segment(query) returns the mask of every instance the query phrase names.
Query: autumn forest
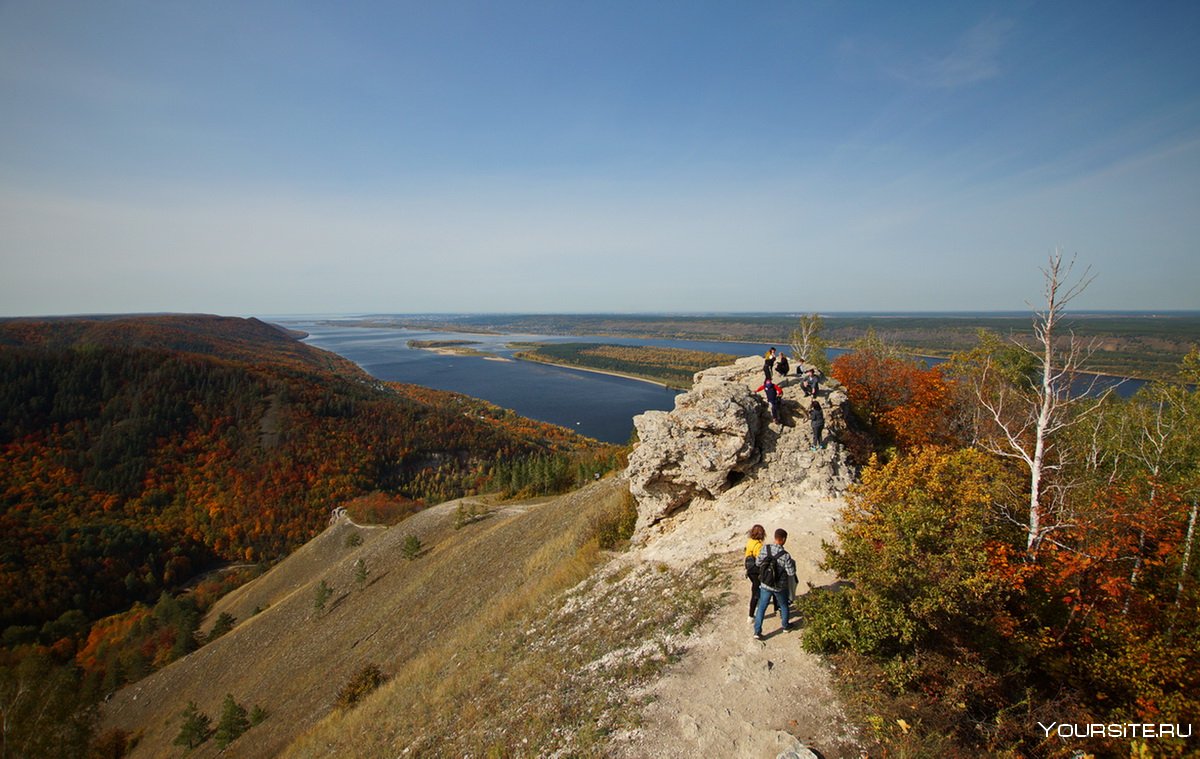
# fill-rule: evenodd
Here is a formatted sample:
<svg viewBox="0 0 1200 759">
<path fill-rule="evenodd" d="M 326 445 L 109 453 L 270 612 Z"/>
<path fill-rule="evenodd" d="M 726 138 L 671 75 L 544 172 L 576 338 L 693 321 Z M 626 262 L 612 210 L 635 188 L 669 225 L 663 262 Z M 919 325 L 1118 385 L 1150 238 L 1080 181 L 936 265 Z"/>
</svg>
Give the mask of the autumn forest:
<svg viewBox="0 0 1200 759">
<path fill-rule="evenodd" d="M 613 466 L 611 448 L 464 396 L 378 382 L 349 362 L 298 342 L 295 336 L 256 320 L 184 316 L 1 322 L 0 329 L 0 620 L 5 680 L 35 653 L 40 667 L 78 664 L 93 698 L 202 643 L 193 637 L 199 612 L 221 583 L 208 581 L 200 592 L 175 597 L 205 572 L 225 566 L 264 565 L 283 557 L 323 528 L 334 505 L 383 502 L 397 518 L 425 505 L 485 489 L 540 490 L 537 478 L 552 469 L 558 488 L 574 486 L 575 461 L 587 461 L 586 471 Z M 135 652 L 104 643 L 125 640 L 135 626 L 140 631 Z M 528 458 L 542 467 L 517 465 Z"/>
</svg>

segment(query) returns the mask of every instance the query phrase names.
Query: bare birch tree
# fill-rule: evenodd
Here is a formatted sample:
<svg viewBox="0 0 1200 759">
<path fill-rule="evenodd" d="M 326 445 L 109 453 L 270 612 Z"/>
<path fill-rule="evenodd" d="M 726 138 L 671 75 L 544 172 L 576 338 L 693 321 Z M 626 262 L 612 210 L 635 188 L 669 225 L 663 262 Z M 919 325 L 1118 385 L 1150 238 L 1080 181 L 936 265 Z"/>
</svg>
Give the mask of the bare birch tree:
<svg viewBox="0 0 1200 759">
<path fill-rule="evenodd" d="M 1063 468 L 1067 457 L 1057 444 L 1056 435 L 1098 407 L 1104 397 L 1089 397 L 1092 386 L 1081 394 L 1073 389 L 1074 380 L 1094 348 L 1071 333 L 1062 342 L 1059 335 L 1067 305 L 1082 293 L 1094 278 L 1089 267 L 1073 280 L 1075 259 L 1064 261 L 1061 250 L 1057 249 L 1049 256 L 1047 266 L 1041 270 L 1044 278 L 1044 307 L 1035 311 L 1033 323 L 1034 348 L 1019 343 L 1037 362 L 1039 381 L 1019 390 L 1002 382 L 995 391 L 990 390 L 992 368 L 988 358 L 976 380 L 976 396 L 1000 433 L 996 437 L 983 440 L 984 446 L 994 453 L 1022 461 L 1028 470 L 1030 490 L 1025 523 L 1028 554 L 1033 555 L 1051 532 L 1069 526 L 1063 506 L 1068 484 L 1055 477 Z"/>
<path fill-rule="evenodd" d="M 793 331 L 791 337 L 791 348 L 797 367 L 804 364 L 815 366 L 823 373 L 829 373 L 829 364 L 826 352 L 827 345 L 821 334 L 824 325 L 823 318 L 818 314 L 814 313 L 801 316 L 798 328 Z"/>
</svg>

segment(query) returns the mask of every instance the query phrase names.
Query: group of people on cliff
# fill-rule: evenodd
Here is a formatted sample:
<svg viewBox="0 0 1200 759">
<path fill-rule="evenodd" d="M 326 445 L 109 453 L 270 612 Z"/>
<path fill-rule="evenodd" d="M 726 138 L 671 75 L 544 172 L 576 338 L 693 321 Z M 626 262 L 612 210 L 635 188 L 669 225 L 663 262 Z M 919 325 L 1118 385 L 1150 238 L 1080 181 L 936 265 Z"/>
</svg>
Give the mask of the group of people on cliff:
<svg viewBox="0 0 1200 759">
<path fill-rule="evenodd" d="M 756 524 L 750 530 L 745 552 L 745 562 L 746 574 L 751 583 L 749 618 L 753 623 L 755 640 L 765 640 L 762 629 L 768 605 L 773 605 L 780 617 L 781 629 L 786 632 L 791 630 L 789 623 L 790 604 L 795 601 L 796 587 L 796 568 L 793 560 L 784 547 L 787 539 L 787 531 L 781 528 L 774 530 L 774 543 L 766 543 L 766 531 L 762 525 Z"/>
<path fill-rule="evenodd" d="M 765 354 L 763 367 L 764 381 L 754 392 L 764 392 L 769 406 L 773 423 L 783 424 L 782 407 L 783 390 L 781 386 L 774 382 L 774 372 L 778 372 L 781 378 L 787 375 L 790 367 L 786 354 L 777 351 L 772 346 Z M 820 380 L 815 368 L 810 367 L 800 380 L 801 396 L 811 398 L 808 410 L 813 439 L 812 450 L 824 448 L 822 437 L 825 424 L 824 412 L 818 399 Z"/>
</svg>

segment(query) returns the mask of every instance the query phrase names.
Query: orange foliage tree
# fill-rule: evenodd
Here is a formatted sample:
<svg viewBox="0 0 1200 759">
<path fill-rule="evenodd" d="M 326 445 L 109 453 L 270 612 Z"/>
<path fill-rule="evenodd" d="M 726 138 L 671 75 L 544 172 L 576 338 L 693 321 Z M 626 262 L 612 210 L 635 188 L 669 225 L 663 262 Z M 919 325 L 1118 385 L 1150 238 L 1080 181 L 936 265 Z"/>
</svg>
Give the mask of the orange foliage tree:
<svg viewBox="0 0 1200 759">
<path fill-rule="evenodd" d="M 902 450 L 931 445 L 951 445 L 960 441 L 956 421 L 955 401 L 957 397 L 952 380 L 938 367 L 928 368 L 874 345 L 869 344 L 835 358 L 832 368 L 832 376 L 845 386 L 854 412 L 862 423 L 876 435 L 881 448 L 895 447 Z"/>
</svg>

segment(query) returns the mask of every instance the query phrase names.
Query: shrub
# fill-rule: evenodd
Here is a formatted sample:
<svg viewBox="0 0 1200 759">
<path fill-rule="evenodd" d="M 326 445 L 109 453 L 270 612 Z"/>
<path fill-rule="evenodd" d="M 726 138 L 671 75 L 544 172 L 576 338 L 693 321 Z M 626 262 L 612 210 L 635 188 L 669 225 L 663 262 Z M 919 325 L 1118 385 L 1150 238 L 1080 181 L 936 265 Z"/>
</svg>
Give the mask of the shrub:
<svg viewBox="0 0 1200 759">
<path fill-rule="evenodd" d="M 461 502 L 456 509 L 453 525 L 454 529 L 458 530 L 464 526 L 483 519 L 488 516 L 488 511 L 476 502 L 472 502 L 468 505 Z"/>
<path fill-rule="evenodd" d="M 824 567 L 853 582 L 855 587 L 832 594 L 823 590 L 807 596 L 805 615 L 815 623 L 806 630 L 806 644 L 813 649 L 826 651 L 847 648 L 862 653 L 888 656 L 962 640 L 979 642 L 1006 614 L 1006 599 L 1019 588 L 1019 578 L 1005 576 L 997 559 L 1009 547 L 1021 545 L 1021 533 L 995 513 L 994 502 L 1019 489 L 1013 476 L 997 460 L 977 451 L 928 448 L 864 470 L 861 484 L 851 493 L 842 526 L 838 529 L 839 547 L 827 546 Z"/>
<path fill-rule="evenodd" d="M 252 709 L 249 716 L 250 725 L 255 726 L 261 723 L 270 715 L 261 705 L 255 705 Z"/>
<path fill-rule="evenodd" d="M 409 560 L 414 560 L 419 556 L 423 547 L 420 538 L 414 534 L 410 534 L 405 537 L 402 548 L 402 555 Z"/>
<path fill-rule="evenodd" d="M 179 733 L 173 741 L 174 745 L 182 746 L 188 749 L 192 749 L 200 745 L 207 740 L 210 734 L 211 720 L 206 714 L 200 712 L 195 702 L 190 701 L 181 714 L 183 722 Z"/>
<path fill-rule="evenodd" d="M 1009 559 L 1023 548 L 1023 532 L 1000 515 L 995 504 L 1019 490 L 1018 479 L 999 461 L 978 451 L 926 448 L 868 468 L 849 497 L 836 548 L 827 544 L 824 565 L 854 585 L 837 590 L 817 589 L 801 599 L 801 612 L 806 621 L 803 640 L 805 649 L 826 653 L 851 652 L 878 661 L 878 684 L 891 695 L 910 694 L 920 703 L 942 705 L 910 714 L 915 723 L 980 749 L 994 749 L 999 731 L 1012 727 L 1007 712 L 1021 702 L 1023 686 L 1031 675 L 1023 605 L 1028 566 Z M 894 749 L 915 739 L 904 731 Z"/>
<path fill-rule="evenodd" d="M 350 709 L 383 684 L 385 678 L 378 666 L 372 664 L 362 667 L 339 692 L 336 701 L 336 707 L 343 709 Z"/>
<path fill-rule="evenodd" d="M 319 612 L 324 611 L 327 602 L 332 592 L 324 578 L 316 588 L 314 594 L 314 609 Z"/>
<path fill-rule="evenodd" d="M 361 534 L 357 532 L 352 532 L 347 535 L 344 542 L 344 547 L 351 548 L 361 546 L 363 542 L 363 539 Z"/>
<path fill-rule="evenodd" d="M 627 489 L 622 495 L 618 508 L 602 515 L 598 518 L 595 526 L 598 543 L 601 548 L 607 550 L 615 549 L 626 541 L 632 536 L 638 518 L 637 501 Z"/>
<path fill-rule="evenodd" d="M 222 705 L 222 714 L 215 733 L 215 741 L 218 747 L 223 749 L 243 734 L 251 726 L 245 708 L 236 702 L 232 694 L 227 694 Z"/>
<path fill-rule="evenodd" d="M 207 642 L 211 643 L 231 630 L 234 626 L 236 622 L 236 618 L 227 612 L 222 612 L 214 624 L 207 637 Z"/>
</svg>

